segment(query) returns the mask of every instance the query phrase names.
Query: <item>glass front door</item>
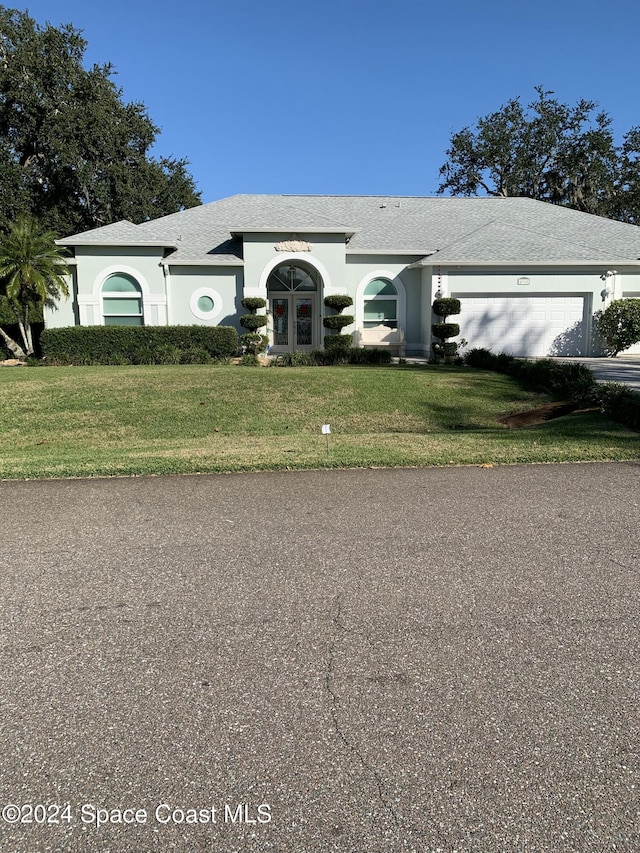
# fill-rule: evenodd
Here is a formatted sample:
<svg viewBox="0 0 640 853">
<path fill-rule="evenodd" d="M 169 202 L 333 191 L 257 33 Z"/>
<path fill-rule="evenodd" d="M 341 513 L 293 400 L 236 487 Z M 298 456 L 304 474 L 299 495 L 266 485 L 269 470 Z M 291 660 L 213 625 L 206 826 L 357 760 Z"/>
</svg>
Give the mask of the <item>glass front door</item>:
<svg viewBox="0 0 640 853">
<path fill-rule="evenodd" d="M 272 351 L 279 352 L 312 350 L 315 345 L 315 294 L 302 295 L 294 294 L 282 294 L 271 298 L 270 305 L 273 327 L 273 336 Z"/>
</svg>

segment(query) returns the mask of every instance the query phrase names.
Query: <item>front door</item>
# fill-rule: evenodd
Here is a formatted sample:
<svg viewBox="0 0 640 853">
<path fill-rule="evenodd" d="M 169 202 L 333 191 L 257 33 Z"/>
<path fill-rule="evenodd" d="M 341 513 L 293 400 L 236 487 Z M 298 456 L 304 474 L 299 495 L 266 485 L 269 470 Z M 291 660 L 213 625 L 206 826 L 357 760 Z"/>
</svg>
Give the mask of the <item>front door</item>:
<svg viewBox="0 0 640 853">
<path fill-rule="evenodd" d="M 300 294 L 296 293 L 287 294 L 283 293 L 270 298 L 270 305 L 273 327 L 273 343 L 271 349 L 276 352 L 309 351 L 316 347 L 315 336 L 315 307 L 316 297 L 315 293 Z"/>
</svg>

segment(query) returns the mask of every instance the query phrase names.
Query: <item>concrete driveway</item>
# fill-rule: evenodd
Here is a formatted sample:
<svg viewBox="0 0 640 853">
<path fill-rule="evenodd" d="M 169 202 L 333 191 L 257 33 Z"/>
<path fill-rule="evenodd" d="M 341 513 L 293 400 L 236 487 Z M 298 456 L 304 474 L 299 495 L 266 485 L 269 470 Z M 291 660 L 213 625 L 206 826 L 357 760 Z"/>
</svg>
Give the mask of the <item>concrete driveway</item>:
<svg viewBox="0 0 640 853">
<path fill-rule="evenodd" d="M 7 853 L 106 851 L 210 851 L 484 853 L 636 853 L 640 848 L 640 617 L 639 542 L 640 466 L 636 464 L 586 464 L 555 466 L 287 473 L 0 484 L 3 511 L 0 660 L 0 848 Z"/>
<path fill-rule="evenodd" d="M 604 382 L 614 382 L 626 384 L 636 390 L 640 391 L 640 356 L 628 356 L 620 355 L 615 358 L 562 358 L 561 361 L 577 361 L 586 365 L 593 373 L 596 380 Z"/>
</svg>

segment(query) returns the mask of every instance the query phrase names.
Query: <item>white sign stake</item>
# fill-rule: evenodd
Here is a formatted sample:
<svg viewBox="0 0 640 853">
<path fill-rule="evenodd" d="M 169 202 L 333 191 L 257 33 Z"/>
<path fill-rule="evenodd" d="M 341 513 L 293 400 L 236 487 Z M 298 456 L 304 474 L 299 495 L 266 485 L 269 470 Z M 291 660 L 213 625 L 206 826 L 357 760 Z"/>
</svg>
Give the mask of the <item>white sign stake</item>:
<svg viewBox="0 0 640 853">
<path fill-rule="evenodd" d="M 330 424 L 323 424 L 322 427 L 322 432 L 326 437 L 326 445 L 327 455 L 329 455 L 329 436 L 331 432 L 330 428 Z"/>
</svg>

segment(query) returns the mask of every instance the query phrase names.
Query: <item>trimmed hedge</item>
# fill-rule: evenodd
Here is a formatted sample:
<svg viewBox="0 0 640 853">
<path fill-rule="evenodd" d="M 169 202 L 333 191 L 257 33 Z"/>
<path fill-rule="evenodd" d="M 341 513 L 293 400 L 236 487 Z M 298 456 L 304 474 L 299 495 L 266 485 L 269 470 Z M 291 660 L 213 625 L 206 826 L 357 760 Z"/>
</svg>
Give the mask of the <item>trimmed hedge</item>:
<svg viewBox="0 0 640 853">
<path fill-rule="evenodd" d="M 43 354 L 48 363 L 84 365 L 175 363 L 193 362 L 194 358 L 207 356 L 207 360 L 234 357 L 238 350 L 238 333 L 234 327 L 192 325 L 188 326 L 145 326 L 141 327 L 121 326 L 85 326 L 45 329 L 40 338 Z"/>
<path fill-rule="evenodd" d="M 559 400 L 571 400 L 583 402 L 587 405 L 597 405 L 606 414 L 614 420 L 632 429 L 640 430 L 640 393 L 620 383 L 597 383 L 590 369 L 579 362 L 562 362 L 551 359 L 526 360 L 503 353 L 495 354 L 485 348 L 476 348 L 468 351 L 464 357 L 464 362 L 469 366 L 484 370 L 490 370 L 512 376 L 535 390 L 542 390 Z"/>
</svg>

